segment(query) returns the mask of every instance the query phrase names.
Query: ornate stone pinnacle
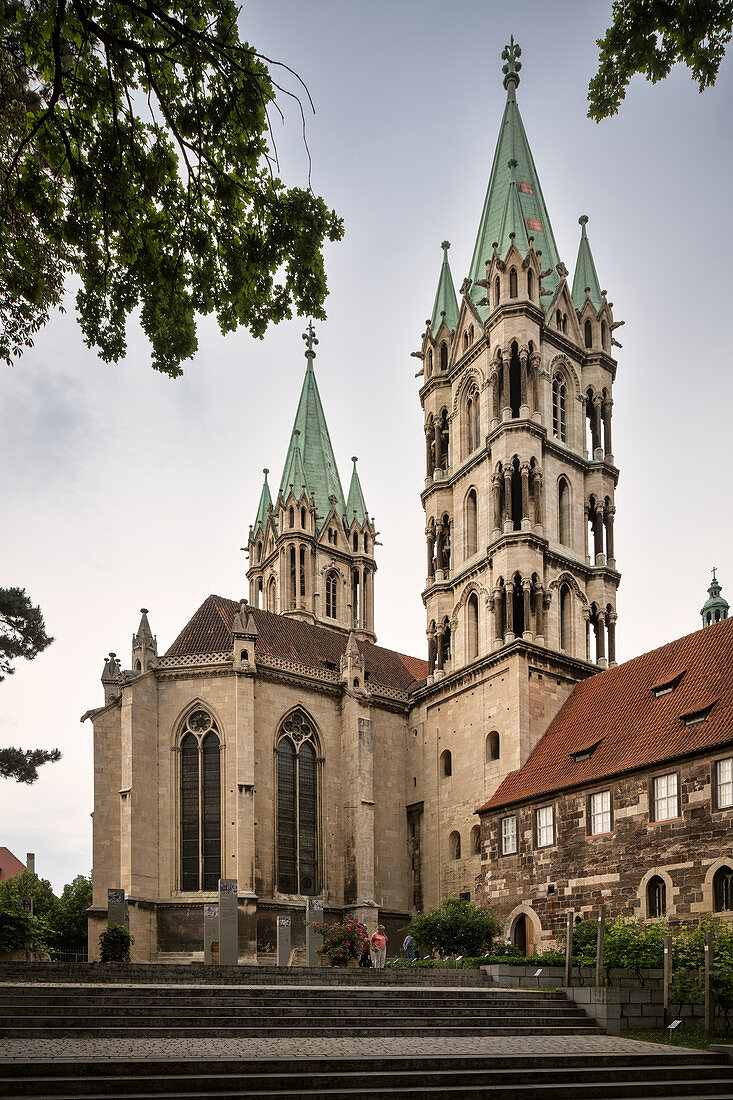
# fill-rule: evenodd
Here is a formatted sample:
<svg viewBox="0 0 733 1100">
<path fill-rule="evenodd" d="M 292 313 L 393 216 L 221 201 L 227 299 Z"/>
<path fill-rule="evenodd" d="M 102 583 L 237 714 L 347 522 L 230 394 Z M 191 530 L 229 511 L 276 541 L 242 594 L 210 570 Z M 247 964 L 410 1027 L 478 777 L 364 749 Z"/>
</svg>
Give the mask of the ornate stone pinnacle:
<svg viewBox="0 0 733 1100">
<path fill-rule="evenodd" d="M 513 34 L 510 38 L 510 44 L 504 47 L 501 57 L 507 63 L 502 66 L 502 72 L 505 73 L 503 82 L 505 89 L 516 88 L 520 81 L 519 72 L 521 69 L 521 63 L 518 59 L 521 55 L 521 49 L 518 43 L 514 43 Z"/>
<path fill-rule="evenodd" d="M 319 341 L 315 336 L 312 320 L 309 320 L 308 327 L 305 333 L 302 334 L 302 338 L 306 341 L 307 349 L 305 354 L 307 358 L 311 360 L 316 357 L 316 353 L 313 349 L 313 344 L 317 345 Z"/>
</svg>

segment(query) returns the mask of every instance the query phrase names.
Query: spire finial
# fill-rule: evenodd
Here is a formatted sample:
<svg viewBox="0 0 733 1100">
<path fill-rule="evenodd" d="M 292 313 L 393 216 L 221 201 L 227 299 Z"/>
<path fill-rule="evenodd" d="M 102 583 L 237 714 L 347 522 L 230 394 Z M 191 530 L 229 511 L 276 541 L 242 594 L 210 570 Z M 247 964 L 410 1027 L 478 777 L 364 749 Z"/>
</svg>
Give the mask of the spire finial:
<svg viewBox="0 0 733 1100">
<path fill-rule="evenodd" d="M 449 241 L 445 240 L 441 243 L 441 247 L 446 255 L 443 257 L 447 259 L 447 252 L 451 246 Z"/>
<path fill-rule="evenodd" d="M 358 457 L 356 456 L 352 456 L 351 460 L 355 467 L 358 461 Z"/>
<path fill-rule="evenodd" d="M 306 341 L 307 347 L 305 355 L 312 365 L 312 360 L 316 357 L 316 353 L 313 349 L 313 344 L 317 345 L 319 341 L 315 336 L 315 334 L 312 323 L 312 320 L 309 320 L 308 327 L 305 333 L 302 334 L 302 338 Z"/>
<path fill-rule="evenodd" d="M 586 226 L 589 219 L 587 215 L 584 214 L 579 217 L 578 221 L 581 226 L 582 233 L 582 237 L 587 237 Z"/>
<path fill-rule="evenodd" d="M 514 41 L 513 34 L 510 38 L 510 44 L 504 48 L 501 57 L 506 62 L 501 69 L 504 74 L 503 84 L 507 91 L 515 90 L 520 81 L 519 72 L 521 69 L 521 63 L 518 59 L 521 55 L 521 47 Z"/>
<path fill-rule="evenodd" d="M 270 471 L 269 468 L 263 468 L 264 478 L 265 476 L 265 481 L 267 481 L 267 478 Z"/>
</svg>

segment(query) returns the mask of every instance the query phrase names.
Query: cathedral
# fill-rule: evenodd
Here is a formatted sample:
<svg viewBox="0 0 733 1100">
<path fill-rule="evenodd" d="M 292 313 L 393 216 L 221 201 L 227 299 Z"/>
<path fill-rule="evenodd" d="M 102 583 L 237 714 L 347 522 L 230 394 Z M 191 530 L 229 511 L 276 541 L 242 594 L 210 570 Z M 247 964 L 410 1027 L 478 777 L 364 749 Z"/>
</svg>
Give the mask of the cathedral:
<svg viewBox="0 0 733 1100">
<path fill-rule="evenodd" d="M 597 275 L 583 214 L 573 278 L 560 257 L 517 100 L 520 49 L 513 41 L 503 52 L 506 100 L 469 271 L 457 294 L 444 241 L 433 308 L 417 351 L 425 429 L 425 563 L 426 660 L 377 646 L 375 524 L 368 511 L 355 460 L 345 495 L 316 378 L 316 337 L 310 324 L 305 339 L 305 377 L 276 495 L 267 471 L 248 541 L 247 600 L 209 595 L 165 652 L 160 654 L 145 609 L 133 639 L 129 670 L 111 653 L 102 676 L 105 705 L 89 712 L 94 728 L 93 906 L 90 912 L 90 959 L 107 918 L 107 888 L 125 889 L 138 960 L 202 955 L 203 905 L 215 901 L 220 877 L 238 882 L 240 959 L 266 959 L 274 947 L 277 917 L 291 916 L 297 944 L 307 897 L 322 896 L 327 916 L 352 912 L 372 929 L 379 919 L 395 937 L 413 912 L 434 907 L 445 895 L 492 900 L 484 869 L 489 844 L 478 815 L 510 775 L 520 771 L 578 684 L 616 665 L 616 594 L 620 579 L 614 549 L 614 493 L 619 474 L 612 447 L 615 331 L 619 325 Z"/>
</svg>

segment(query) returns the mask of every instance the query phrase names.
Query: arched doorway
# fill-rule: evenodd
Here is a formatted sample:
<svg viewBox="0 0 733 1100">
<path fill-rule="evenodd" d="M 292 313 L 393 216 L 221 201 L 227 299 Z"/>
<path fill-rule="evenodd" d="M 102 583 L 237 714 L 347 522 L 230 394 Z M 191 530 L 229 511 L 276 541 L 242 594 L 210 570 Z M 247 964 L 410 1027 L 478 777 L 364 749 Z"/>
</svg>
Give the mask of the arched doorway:
<svg viewBox="0 0 733 1100">
<path fill-rule="evenodd" d="M 525 914 L 520 914 L 517 918 L 514 925 L 512 935 L 512 940 L 515 946 L 518 947 L 522 955 L 527 956 L 534 954 L 534 927 L 530 918 Z"/>
</svg>

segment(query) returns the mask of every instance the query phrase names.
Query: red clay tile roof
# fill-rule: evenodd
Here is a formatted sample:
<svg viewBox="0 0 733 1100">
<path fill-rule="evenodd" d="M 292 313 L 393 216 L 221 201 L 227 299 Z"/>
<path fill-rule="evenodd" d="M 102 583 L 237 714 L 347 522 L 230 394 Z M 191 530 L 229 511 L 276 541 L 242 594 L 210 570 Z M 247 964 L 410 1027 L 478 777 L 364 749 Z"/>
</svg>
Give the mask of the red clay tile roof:
<svg viewBox="0 0 733 1100">
<path fill-rule="evenodd" d="M 257 648 L 259 654 L 289 659 L 311 668 L 327 668 L 338 672 L 348 639 L 347 635 L 333 630 L 255 608 L 249 608 L 258 631 Z M 240 603 L 211 594 L 203 603 L 167 651 L 166 656 L 220 652 L 232 647 L 231 627 Z M 359 650 L 364 658 L 366 681 L 408 691 L 427 675 L 427 662 L 368 643 L 358 642 Z"/>
<path fill-rule="evenodd" d="M 733 618 L 729 618 L 584 680 L 577 685 L 521 769 L 508 775 L 482 810 L 494 809 L 566 788 L 584 785 L 613 775 L 648 766 L 733 742 Z M 686 728 L 681 718 L 701 711 L 714 702 L 709 718 Z M 655 699 L 653 689 L 672 681 L 684 669 L 684 673 L 674 690 Z M 575 764 L 572 753 L 581 752 L 597 744 L 589 759 Z"/>
<path fill-rule="evenodd" d="M 0 847 L 0 881 L 4 881 L 26 870 L 26 866 L 6 847 Z"/>
</svg>

